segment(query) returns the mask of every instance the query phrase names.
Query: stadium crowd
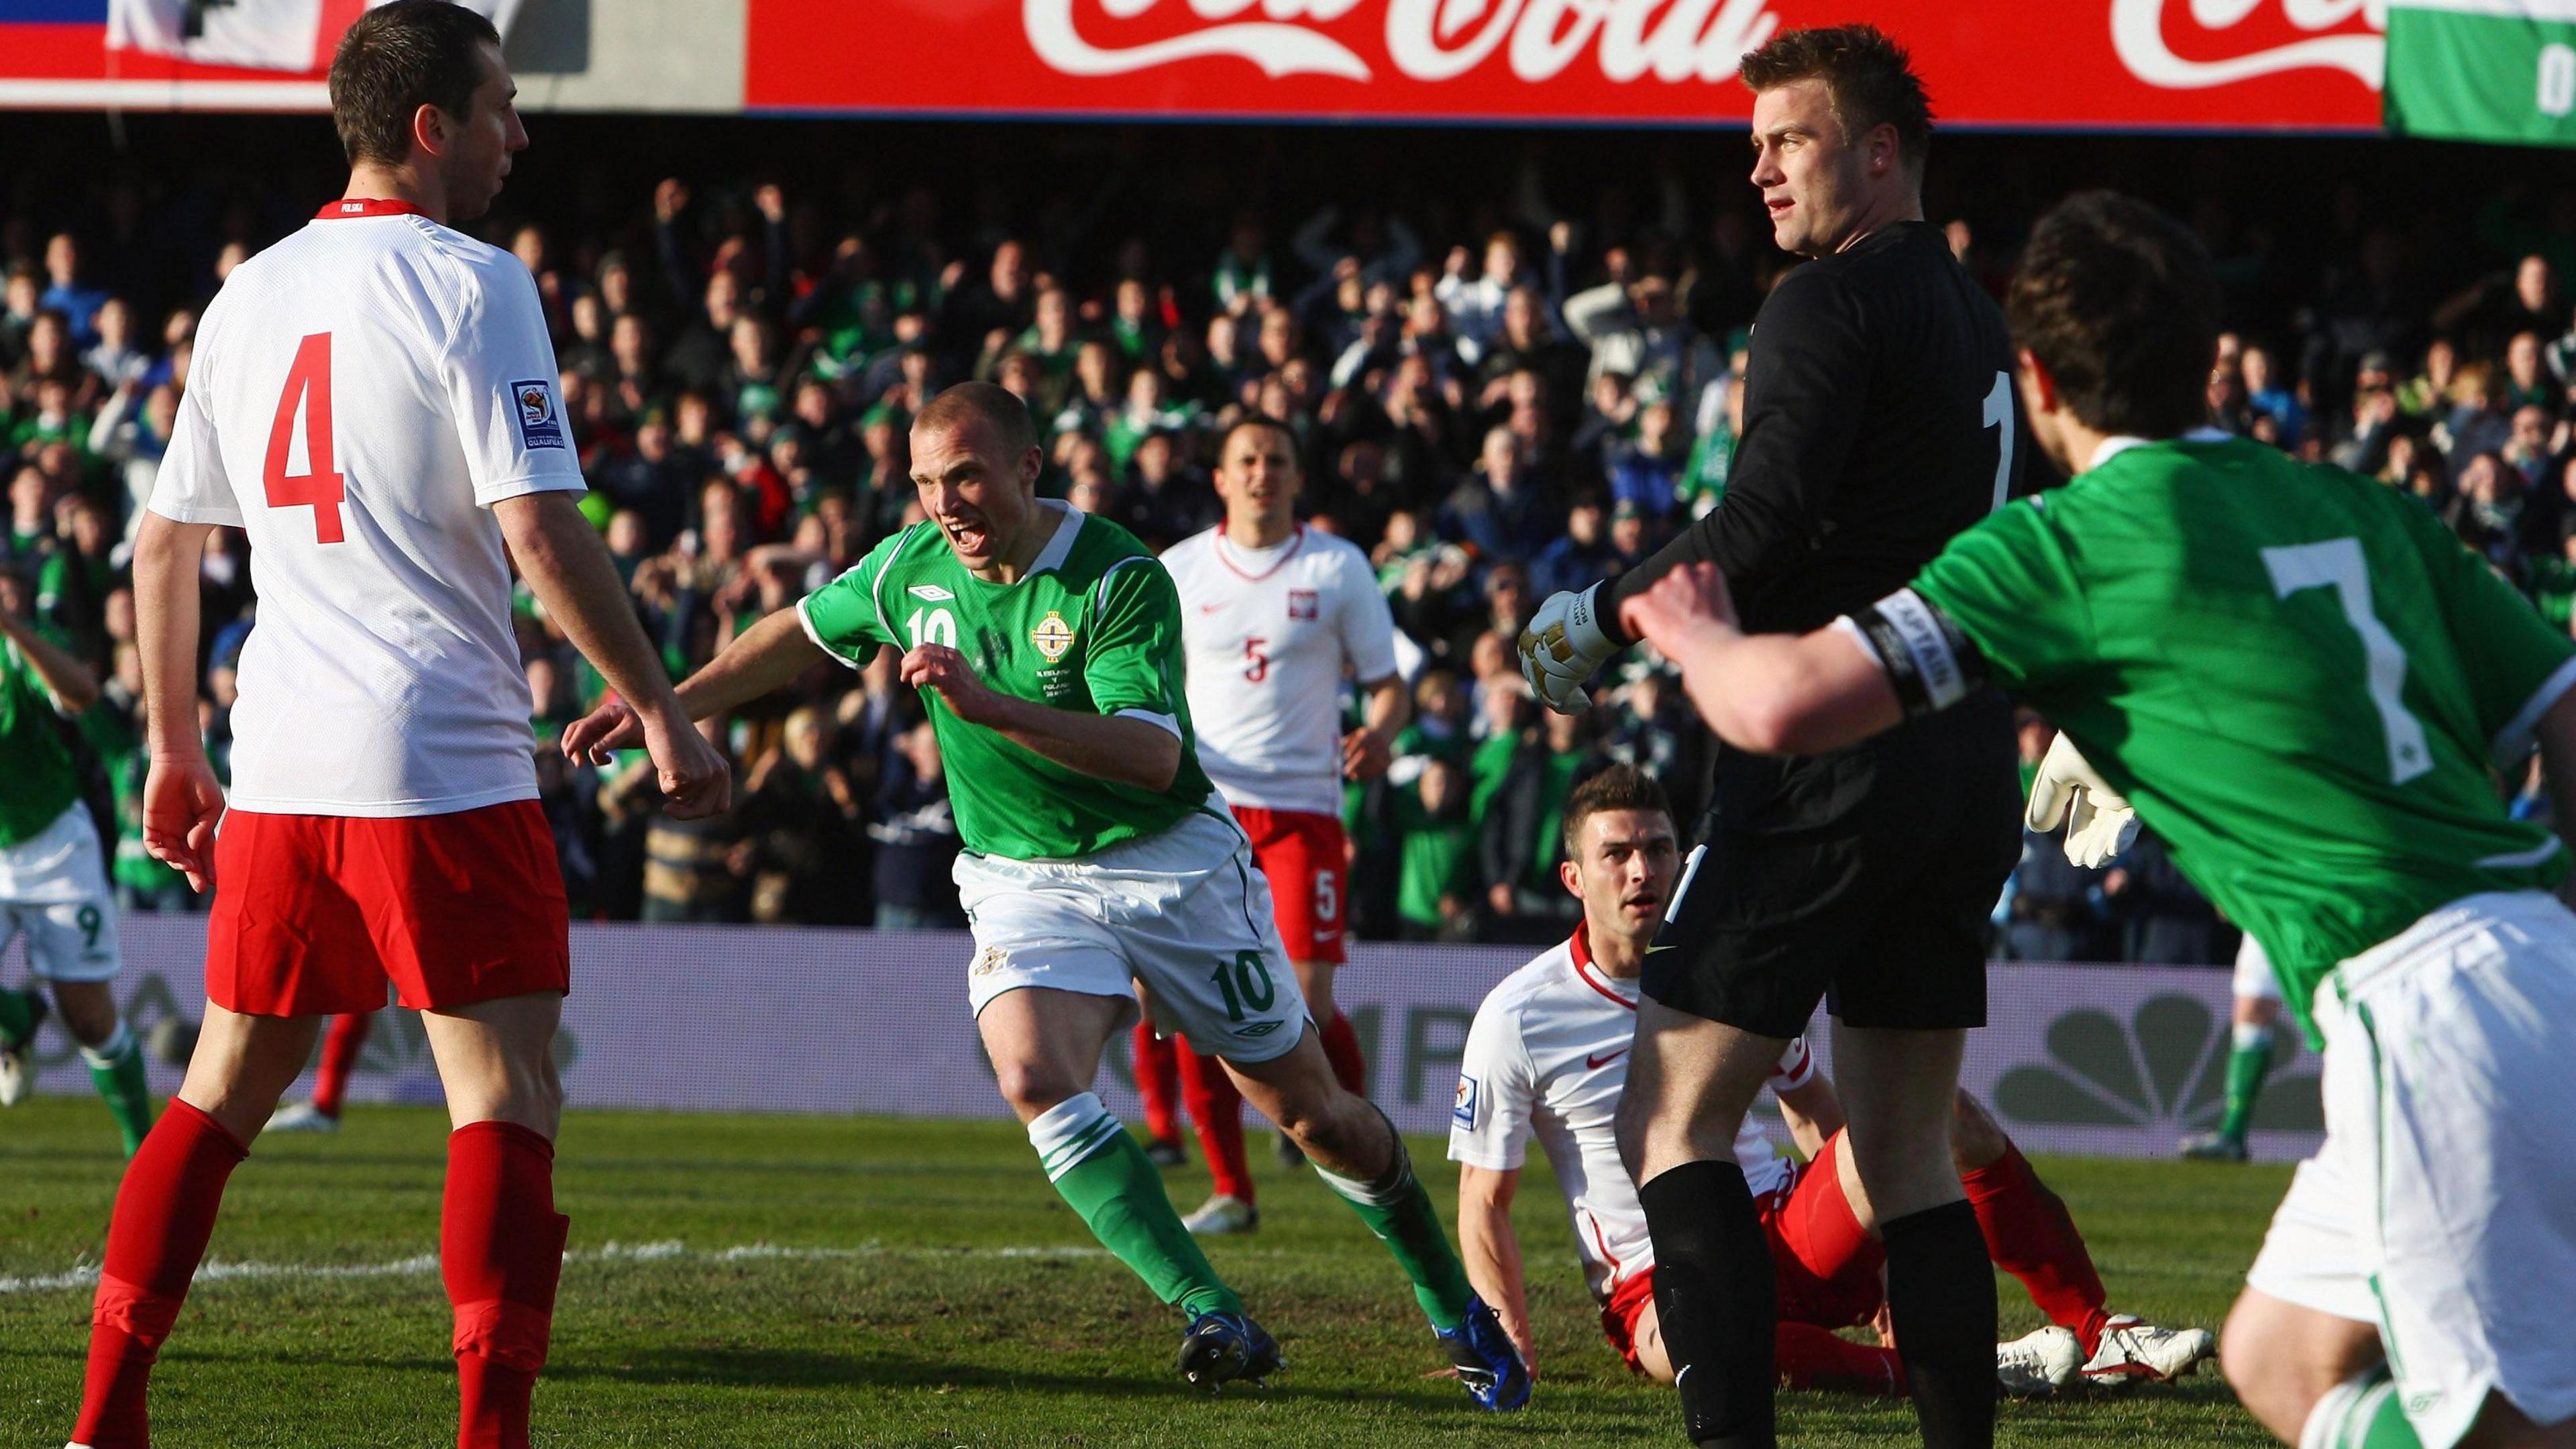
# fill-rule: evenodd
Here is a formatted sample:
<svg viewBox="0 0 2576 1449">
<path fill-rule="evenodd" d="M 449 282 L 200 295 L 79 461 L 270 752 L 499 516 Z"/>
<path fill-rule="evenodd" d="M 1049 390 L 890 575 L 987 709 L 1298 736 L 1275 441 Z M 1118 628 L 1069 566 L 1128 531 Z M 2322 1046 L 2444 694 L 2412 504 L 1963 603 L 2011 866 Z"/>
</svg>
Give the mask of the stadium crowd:
<svg viewBox="0 0 2576 1449">
<path fill-rule="evenodd" d="M 1417 713 L 1386 779 L 1349 791 L 1353 931 L 1371 938 L 1555 940 L 1577 908 L 1555 879 L 1559 809 L 1575 782 L 1614 759 L 1652 770 L 1694 819 L 1705 737 L 1669 676 L 1637 659 L 1577 718 L 1539 711 L 1515 671 L 1514 639 L 1541 598 L 1619 572 L 1725 497 L 1747 327 L 1789 258 L 1771 250 L 1753 204 L 1709 206 L 1669 176 L 1648 205 L 1613 181 L 1580 198 L 1553 196 L 1534 168 L 1502 195 L 1431 194 L 1397 209 L 1208 204 L 1148 238 L 1100 231 L 1101 206 L 1065 186 L 1016 210 L 914 184 L 799 191 L 753 178 L 649 184 L 564 223 L 535 201 L 484 231 L 529 266 L 550 316 L 591 512 L 676 676 L 919 516 L 904 456 L 909 416 L 947 382 L 988 378 L 1026 399 L 1047 443 L 1045 490 L 1164 547 L 1218 520 L 1208 469 L 1223 428 L 1252 412 L 1286 419 L 1302 442 L 1306 512 L 1370 553 L 1398 626 Z M 2291 259 L 2223 187 L 2187 209 L 2222 265 L 2238 317 L 2208 384 L 2211 425 L 2377 477 L 2421 500 L 2563 627 L 2576 612 L 2576 312 L 2562 283 L 2576 263 L 2576 190 L 2505 189 L 2442 256 L 2345 189 L 2318 255 Z M 0 190 L 0 433 L 8 449 L 0 608 L 40 619 L 95 667 L 106 698 L 79 720 L 128 908 L 188 909 L 185 887 L 140 847 L 140 682 L 124 554 L 168 440 L 199 311 L 232 266 L 301 220 L 284 195 L 237 193 L 176 205 L 179 182 L 101 180 L 69 208 Z M 958 847 L 936 745 L 887 654 L 863 671 L 816 670 L 783 703 L 728 721 L 738 806 L 707 822 L 663 817 L 649 770 L 567 766 L 550 742 L 603 687 L 523 592 L 520 622 L 543 786 L 575 912 L 617 919 L 927 926 L 960 922 L 948 865 Z M 2033 848 L 1997 913 L 1997 952 L 2034 958 L 2223 961 L 2232 935 L 2150 840 L 2105 872 Z M 220 530 L 203 563 L 206 734 L 221 765 L 235 664 L 257 617 L 244 541 Z M 1952 249 L 1990 287 L 2009 273 L 2011 225 L 1950 221 Z"/>
</svg>

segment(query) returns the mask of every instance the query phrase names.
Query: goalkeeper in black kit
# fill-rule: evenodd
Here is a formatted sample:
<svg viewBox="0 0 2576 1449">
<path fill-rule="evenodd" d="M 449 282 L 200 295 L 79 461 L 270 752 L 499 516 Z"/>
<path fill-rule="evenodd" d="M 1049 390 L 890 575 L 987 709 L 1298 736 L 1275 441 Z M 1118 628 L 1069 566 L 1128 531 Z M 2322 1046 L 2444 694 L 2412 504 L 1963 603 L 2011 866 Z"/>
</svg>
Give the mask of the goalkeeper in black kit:
<svg viewBox="0 0 2576 1449">
<path fill-rule="evenodd" d="M 1655 1250 L 1655 1301 L 1693 1442 L 1750 1449 L 1774 1444 L 1773 1273 L 1755 1205 L 1729 1147 L 1753 1097 L 1822 998 L 1835 1017 L 1834 1057 L 1856 1168 L 1883 1226 L 1890 1311 L 1925 1443 L 1938 1449 L 1991 1443 L 1996 1303 L 1989 1257 L 1949 1153 L 1947 1127 L 1966 1030 L 1984 1024 L 1984 921 L 2018 855 L 2022 809 L 2010 707 L 1985 688 L 1961 706 L 1820 759 L 1719 753 L 1709 818 L 1642 975 L 1633 1065 L 1617 1119 L 1621 1156 L 1638 1183 Z M 1806 631 L 1867 607 L 1906 584 L 1951 538 L 2018 492 L 2025 446 L 2001 310 L 1958 265 L 1920 205 L 1932 110 L 1903 50 L 1872 26 L 1786 32 L 1744 61 L 1754 93 L 1754 171 L 1780 247 L 1812 258 L 1781 281 L 1757 318 L 1745 380 L 1743 432 L 1724 505 L 1617 582 L 1547 599 L 1520 643 L 1525 674 L 1550 708 L 1583 708 L 1588 676 L 1634 640 L 1621 607 L 1676 567 L 1707 561 L 1722 570 L 1750 630 Z M 2082 767 L 2064 750 L 2053 770 Z"/>
</svg>

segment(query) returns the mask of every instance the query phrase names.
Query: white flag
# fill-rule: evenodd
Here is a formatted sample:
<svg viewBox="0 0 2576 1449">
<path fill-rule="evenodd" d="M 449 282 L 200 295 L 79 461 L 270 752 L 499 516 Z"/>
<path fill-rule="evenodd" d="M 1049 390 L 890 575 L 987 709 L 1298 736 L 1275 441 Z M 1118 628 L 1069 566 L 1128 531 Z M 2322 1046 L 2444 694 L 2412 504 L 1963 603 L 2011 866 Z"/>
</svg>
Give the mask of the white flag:
<svg viewBox="0 0 2576 1449">
<path fill-rule="evenodd" d="M 316 72 L 327 70 L 332 51 L 362 6 L 349 0 L 111 0 L 107 38 L 109 49 L 128 49 L 200 63 L 277 71 Z M 458 0 L 488 18 L 506 35 L 521 0 Z M 330 17 L 330 34 L 324 35 L 326 11 Z M 365 9 L 385 0 L 364 0 Z"/>
</svg>

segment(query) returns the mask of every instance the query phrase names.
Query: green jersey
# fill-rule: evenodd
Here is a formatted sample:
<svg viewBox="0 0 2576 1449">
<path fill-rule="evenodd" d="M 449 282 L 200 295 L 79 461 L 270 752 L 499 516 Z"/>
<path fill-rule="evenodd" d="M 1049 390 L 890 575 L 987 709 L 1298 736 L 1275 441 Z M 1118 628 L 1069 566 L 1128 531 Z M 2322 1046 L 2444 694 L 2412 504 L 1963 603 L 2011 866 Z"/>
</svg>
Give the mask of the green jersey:
<svg viewBox="0 0 2576 1449">
<path fill-rule="evenodd" d="M 2312 993 L 2338 962 L 2396 935 L 2432 909 L 2476 892 L 2551 888 L 2569 870 L 2564 850 L 2544 828 L 2510 819 L 2496 782 L 2527 753 L 2537 717 L 2576 680 L 2576 642 L 2545 627 L 2529 604 L 2410 498 L 2336 468 L 2299 463 L 2259 443 L 2201 435 L 2125 448 L 2063 488 L 2001 511 L 1954 539 L 1915 581 L 1915 592 L 1941 612 L 2004 690 L 2048 716 L 2172 847 L 2177 866 L 2270 953 L 2287 1000 L 2304 1022 Z"/>
<path fill-rule="evenodd" d="M 59 729 L 57 702 L 15 642 L 0 638 L 0 763 L 0 848 L 15 847 L 39 835 L 79 799 L 77 765 Z"/>
<path fill-rule="evenodd" d="M 972 853 L 1022 860 L 1078 860 L 1121 842 L 1158 834 L 1206 805 L 1213 788 L 1199 765 L 1182 678 L 1182 616 L 1171 576 L 1132 534 L 1105 520 L 1041 501 L 1059 519 L 1050 540 L 1021 580 L 1005 586 L 978 579 L 959 562 L 935 524 L 919 523 L 880 543 L 862 561 L 798 605 L 806 631 L 823 648 L 856 668 L 886 645 L 942 644 L 960 649 L 985 685 L 1001 693 L 1072 711 L 1144 718 L 1178 733 L 1184 749 L 1172 785 L 1158 792 L 1098 778 L 1045 758 L 997 732 L 958 721 L 933 690 L 924 696 L 945 763 L 959 836 Z"/>
</svg>

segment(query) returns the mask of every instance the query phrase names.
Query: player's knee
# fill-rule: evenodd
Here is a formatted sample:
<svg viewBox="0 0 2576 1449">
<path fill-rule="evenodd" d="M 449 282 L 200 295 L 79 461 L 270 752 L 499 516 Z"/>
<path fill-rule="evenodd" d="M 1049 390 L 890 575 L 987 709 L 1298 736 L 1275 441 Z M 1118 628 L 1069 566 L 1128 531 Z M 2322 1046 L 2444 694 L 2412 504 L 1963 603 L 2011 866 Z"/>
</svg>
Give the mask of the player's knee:
<svg viewBox="0 0 2576 1449">
<path fill-rule="evenodd" d="M 1040 1115 L 1077 1094 L 1082 1089 L 1046 1063 L 996 1061 L 994 1065 L 997 1086 L 1003 1098 L 1024 1121 Z"/>
<path fill-rule="evenodd" d="M 2001 1158 L 2011 1145 L 2008 1136 L 1972 1096 L 1962 1089 L 1955 1095 L 1950 1131 L 1950 1149 L 1955 1167 L 1964 1171 L 1983 1167 Z"/>
<path fill-rule="evenodd" d="M 84 982 L 64 982 L 55 984 L 54 999 L 66 1031 L 82 1046 L 97 1048 L 108 1042 L 115 1032 L 118 1016 L 111 989 L 104 983 Z"/>
</svg>

